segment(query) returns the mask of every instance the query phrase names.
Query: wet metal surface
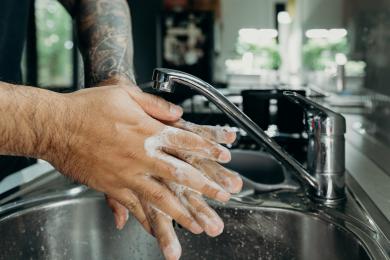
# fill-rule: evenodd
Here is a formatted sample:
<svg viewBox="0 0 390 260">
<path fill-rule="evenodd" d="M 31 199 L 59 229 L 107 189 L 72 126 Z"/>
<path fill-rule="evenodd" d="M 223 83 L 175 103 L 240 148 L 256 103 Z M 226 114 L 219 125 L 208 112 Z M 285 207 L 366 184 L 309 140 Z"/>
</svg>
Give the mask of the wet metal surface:
<svg viewBox="0 0 390 260">
<path fill-rule="evenodd" d="M 348 190 L 346 203 L 336 208 L 324 207 L 310 200 L 302 189 L 280 189 L 269 192 L 262 192 L 246 182 L 243 193 L 233 197 L 226 205 L 211 203 L 224 220 L 225 226 L 224 233 L 215 239 L 204 235 L 194 235 L 175 225 L 176 230 L 183 249 L 182 259 L 330 259 L 390 259 L 390 243 L 384 230 L 390 230 L 389 222 L 378 213 L 374 219 L 372 207 L 369 215 L 364 208 L 369 200 L 361 190 L 355 188 L 347 177 Z M 83 186 L 74 186 L 64 181 L 64 189 L 56 191 L 50 190 L 50 185 L 31 196 L 0 206 L 0 259 L 105 259 L 148 259 L 163 259 L 155 239 L 144 231 L 137 221 L 131 217 L 124 230 L 118 231 L 115 227 L 113 214 L 106 204 L 102 195 L 92 191 Z M 250 164 L 253 168 L 244 167 L 237 164 L 237 170 L 250 177 L 255 169 L 259 169 L 258 175 L 274 171 L 280 175 L 278 180 L 267 177 L 256 176 L 256 181 L 269 180 L 270 186 L 276 185 L 289 174 L 282 169 L 265 154 L 259 153 Z M 382 230 L 374 221 L 381 222 Z"/>
<path fill-rule="evenodd" d="M 345 212 L 337 211 L 340 216 L 329 211 L 318 209 L 301 193 L 278 193 L 258 195 L 256 199 L 264 201 L 261 206 L 249 206 L 244 203 L 230 202 L 225 205 L 214 205 L 225 222 L 225 231 L 220 237 L 212 238 L 202 235 L 192 235 L 176 225 L 176 229 L 183 248 L 183 259 L 371 259 L 388 259 L 386 254 L 374 238 L 378 236 L 374 227 L 367 226 L 364 217 L 359 215 L 355 208 L 344 208 Z M 120 231 L 116 230 L 112 214 L 101 195 L 89 191 L 71 199 L 59 198 L 40 201 L 0 211 L 0 233 L 4 239 L 0 240 L 0 259 L 163 259 L 155 239 L 144 231 L 137 221 L 131 217 L 124 230 Z M 350 214 L 354 214 L 353 218 L 345 217 Z"/>
</svg>

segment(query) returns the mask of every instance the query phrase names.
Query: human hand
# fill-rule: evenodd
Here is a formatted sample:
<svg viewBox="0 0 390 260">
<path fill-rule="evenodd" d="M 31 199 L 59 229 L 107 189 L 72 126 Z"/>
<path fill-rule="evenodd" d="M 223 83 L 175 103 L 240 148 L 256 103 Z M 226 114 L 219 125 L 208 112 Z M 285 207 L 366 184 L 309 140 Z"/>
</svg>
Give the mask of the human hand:
<svg viewBox="0 0 390 260">
<path fill-rule="evenodd" d="M 217 236 L 223 231 L 223 222 L 213 209 L 205 202 L 201 195 L 183 186 L 172 183 L 167 183 L 167 185 L 189 211 L 206 233 L 211 236 Z M 141 204 L 143 204 L 144 215 L 147 219 L 142 224 L 148 232 L 154 235 L 157 239 L 166 259 L 178 259 L 181 254 L 181 247 L 172 225 L 172 219 L 168 216 L 157 210 L 144 204 L 141 199 Z M 223 167 L 214 161 L 203 158 L 198 158 L 187 151 L 183 153 L 176 153 L 176 157 L 180 158 L 189 162 L 209 178 L 216 182 L 227 191 L 231 193 L 235 193 L 240 191 L 242 186 L 242 180 L 237 174 Z M 182 120 L 180 120 L 170 125 L 195 133 L 206 139 L 225 144 L 232 143 L 235 139 L 235 133 L 228 128 L 209 126 L 201 126 Z M 125 225 L 127 218 L 127 212 L 125 208 L 111 199 L 107 200 L 116 217 L 117 226 L 121 228 Z"/>
<path fill-rule="evenodd" d="M 184 152 L 190 151 L 198 157 L 207 158 L 216 162 L 226 162 L 231 158 L 228 150 L 216 143 L 184 130 L 165 125 L 149 116 L 154 107 L 141 108 L 140 104 L 154 103 L 154 98 L 139 91 L 130 91 L 129 87 L 117 86 L 111 86 L 79 91 L 75 93 L 65 95 L 61 102 L 61 106 L 66 108 L 57 131 L 52 134 L 47 151 L 42 157 L 50 162 L 62 173 L 99 191 L 103 192 L 123 205 L 138 217 L 142 215 L 143 209 L 141 204 L 135 202 L 134 197 L 145 202 L 151 207 L 155 208 L 169 215 L 184 227 L 195 233 L 199 233 L 203 230 L 188 210 L 180 201 L 161 181 L 174 183 L 188 187 L 208 197 L 221 201 L 227 201 L 231 195 L 225 190 L 188 163 L 172 156 L 169 151 Z M 177 110 L 172 106 L 169 110 Z"/>
</svg>

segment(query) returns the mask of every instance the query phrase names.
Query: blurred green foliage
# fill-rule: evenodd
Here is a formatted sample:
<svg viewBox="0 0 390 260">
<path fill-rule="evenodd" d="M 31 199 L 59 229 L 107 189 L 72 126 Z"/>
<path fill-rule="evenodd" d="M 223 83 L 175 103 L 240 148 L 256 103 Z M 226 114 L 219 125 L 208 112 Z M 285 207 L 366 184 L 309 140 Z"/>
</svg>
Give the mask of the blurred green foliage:
<svg viewBox="0 0 390 260">
<path fill-rule="evenodd" d="M 317 71 L 325 69 L 328 63 L 335 62 L 335 56 L 338 52 L 347 55 L 349 51 L 347 39 L 348 38 L 344 37 L 336 41 L 329 41 L 325 39 L 309 39 L 303 47 L 303 64 L 306 69 L 314 71 Z"/>
<path fill-rule="evenodd" d="M 73 62 L 72 55 L 73 48 L 72 33 L 72 22 L 71 18 L 64 8 L 56 0 L 36 0 L 35 5 L 37 32 L 38 66 L 38 82 L 40 86 L 56 87 L 66 87 L 72 85 Z"/>
<path fill-rule="evenodd" d="M 242 55 L 248 52 L 250 52 L 254 54 L 254 56 L 261 57 L 262 61 L 261 66 L 262 69 L 270 69 L 275 70 L 279 69 L 279 68 L 281 64 L 281 57 L 279 53 L 278 46 L 274 40 L 270 41 L 266 44 L 258 44 L 242 42 L 238 42 L 236 46 L 236 50 L 239 55 Z"/>
</svg>

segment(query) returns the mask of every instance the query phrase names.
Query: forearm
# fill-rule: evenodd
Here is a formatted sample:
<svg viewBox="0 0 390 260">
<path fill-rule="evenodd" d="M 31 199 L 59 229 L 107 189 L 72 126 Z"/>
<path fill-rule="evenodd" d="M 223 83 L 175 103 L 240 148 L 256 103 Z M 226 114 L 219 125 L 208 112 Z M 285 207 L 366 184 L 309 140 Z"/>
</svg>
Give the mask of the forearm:
<svg viewBox="0 0 390 260">
<path fill-rule="evenodd" d="M 133 59 L 133 48 L 130 11 L 126 0 L 62 0 L 62 2 L 74 18 L 76 22 L 80 46 L 84 61 L 85 78 L 87 87 L 98 85 L 105 81 L 115 79 L 119 81 L 130 81 L 134 82 Z"/>
<path fill-rule="evenodd" d="M 0 154 L 5 155 L 13 155 L 26 156 L 40 158 L 44 158 L 52 140 L 52 135 L 56 132 L 55 128 L 60 116 L 62 113 L 60 107 L 52 107 L 58 99 L 59 100 L 58 94 L 48 91 L 36 88 L 17 86 L 1 82 L 0 83 Z"/>
</svg>

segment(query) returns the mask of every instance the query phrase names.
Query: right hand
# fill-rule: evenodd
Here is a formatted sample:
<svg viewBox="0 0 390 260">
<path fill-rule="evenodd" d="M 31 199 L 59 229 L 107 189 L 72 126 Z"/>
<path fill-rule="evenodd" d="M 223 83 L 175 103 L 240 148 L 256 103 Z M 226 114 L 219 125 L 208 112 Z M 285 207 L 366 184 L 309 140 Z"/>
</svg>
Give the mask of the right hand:
<svg viewBox="0 0 390 260">
<path fill-rule="evenodd" d="M 137 216 L 145 215 L 140 200 L 153 209 L 157 209 L 171 217 L 184 227 L 194 233 L 201 233 L 203 230 L 186 207 L 179 200 L 160 180 L 167 183 L 171 182 L 188 187 L 212 199 L 225 202 L 230 198 L 230 194 L 212 180 L 206 177 L 196 167 L 171 155 L 172 151 L 183 153 L 190 152 L 198 157 L 206 158 L 216 162 L 225 162 L 230 160 L 230 154 L 228 150 L 220 145 L 193 133 L 166 125 L 148 115 L 149 111 L 142 109 L 140 103 L 156 101 L 150 95 L 122 86 L 109 86 L 83 90 L 70 94 L 65 95 L 60 102 L 65 109 L 56 131 L 50 134 L 50 141 L 43 158 L 50 162 L 62 173 L 77 181 L 106 194 L 127 208 Z M 150 145 L 145 147 L 145 142 Z"/>
</svg>

